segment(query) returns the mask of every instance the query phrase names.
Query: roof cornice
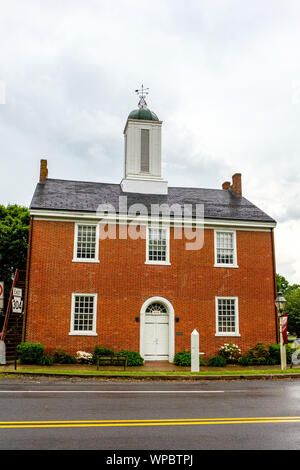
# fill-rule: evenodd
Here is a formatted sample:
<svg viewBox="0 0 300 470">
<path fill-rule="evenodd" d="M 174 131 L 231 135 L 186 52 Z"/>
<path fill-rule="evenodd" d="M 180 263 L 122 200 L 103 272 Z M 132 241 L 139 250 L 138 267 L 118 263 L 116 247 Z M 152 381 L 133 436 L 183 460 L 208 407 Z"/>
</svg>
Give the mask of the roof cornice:
<svg viewBox="0 0 300 470">
<path fill-rule="evenodd" d="M 62 211 L 50 210 L 31 209 L 30 213 L 35 219 L 53 221 L 67 221 L 74 222 L 80 220 L 88 220 L 96 222 L 103 221 L 103 223 L 112 223 L 127 224 L 131 223 L 144 225 L 160 223 L 173 226 L 205 226 L 206 228 L 215 227 L 232 227 L 249 230 L 256 229 L 262 229 L 269 230 L 276 227 L 276 222 L 260 221 L 252 221 L 228 219 L 222 219 L 186 217 L 182 218 L 180 217 L 149 215 L 137 215 L 110 213 L 101 215 L 94 212 L 70 211 L 60 210 Z"/>
</svg>

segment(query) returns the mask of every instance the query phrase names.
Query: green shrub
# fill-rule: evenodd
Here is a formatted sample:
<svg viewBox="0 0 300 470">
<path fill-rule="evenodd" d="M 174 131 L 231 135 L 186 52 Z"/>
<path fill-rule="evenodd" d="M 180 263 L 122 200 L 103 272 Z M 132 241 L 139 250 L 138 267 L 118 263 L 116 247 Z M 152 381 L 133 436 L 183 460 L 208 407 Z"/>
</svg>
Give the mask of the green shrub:
<svg viewBox="0 0 300 470">
<path fill-rule="evenodd" d="M 40 359 L 40 360 L 39 364 L 45 366 L 49 366 L 53 365 L 54 361 L 52 356 L 45 354 L 47 355 L 43 355 Z"/>
<path fill-rule="evenodd" d="M 225 343 L 220 349 L 219 351 L 219 355 L 225 358 L 227 362 L 228 363 L 232 364 L 236 364 L 241 356 L 241 351 L 237 345 L 232 343 Z"/>
<path fill-rule="evenodd" d="M 176 353 L 174 357 L 174 364 L 178 366 L 191 366 L 191 352 L 189 351 L 183 351 Z M 205 365 L 202 359 L 199 356 L 199 364 L 200 366 L 204 366 Z"/>
<path fill-rule="evenodd" d="M 247 366 L 252 365 L 253 362 L 251 358 L 247 356 L 241 356 L 238 360 L 238 364 L 242 366 Z"/>
<path fill-rule="evenodd" d="M 95 346 L 92 360 L 93 364 L 96 364 L 97 362 L 97 358 L 101 356 L 114 356 L 114 352 L 112 349 L 106 348 L 102 348 L 98 346 Z"/>
<path fill-rule="evenodd" d="M 289 344 L 287 344 L 286 347 L 286 355 L 287 363 L 291 363 L 292 358 L 293 350 Z"/>
<path fill-rule="evenodd" d="M 25 342 L 18 345 L 17 346 L 17 356 L 20 361 L 21 364 L 39 364 L 44 352 L 44 345 L 39 343 L 35 343 Z"/>
<path fill-rule="evenodd" d="M 71 355 L 62 349 L 60 348 L 56 349 L 55 349 L 53 353 L 53 357 L 54 363 L 63 364 L 74 364 L 77 362 L 75 357 L 72 355 Z"/>
<path fill-rule="evenodd" d="M 257 357 L 255 360 L 255 364 L 258 365 L 266 365 L 268 360 L 270 359 L 263 356 L 259 356 L 261 357 Z"/>
<path fill-rule="evenodd" d="M 269 350 L 270 356 L 271 358 L 276 361 L 275 364 L 280 364 L 281 361 L 280 356 L 280 344 L 272 344 L 269 346 Z M 290 346 L 291 345 L 286 345 L 286 349 L 287 363 L 290 363 L 291 361 L 292 352 L 293 352 Z"/>
<path fill-rule="evenodd" d="M 269 365 L 273 365 L 277 364 L 277 362 L 275 358 L 270 357 L 266 360 L 266 364 Z"/>
<path fill-rule="evenodd" d="M 121 350 L 115 355 L 118 356 L 126 356 L 127 358 L 127 366 L 142 366 L 144 363 L 144 359 L 142 358 L 138 352 L 131 351 L 127 350 Z"/>
<path fill-rule="evenodd" d="M 211 357 L 208 361 L 208 365 L 211 367 L 225 367 L 227 363 L 226 359 L 222 356 L 218 355 L 218 356 Z"/>
<path fill-rule="evenodd" d="M 268 350 L 265 345 L 261 342 L 258 342 L 254 347 L 249 350 L 247 356 L 252 359 L 252 363 L 255 364 L 266 364 L 266 363 L 270 356 L 270 354 Z M 263 360 L 262 358 L 264 358 L 264 362 Z"/>
</svg>

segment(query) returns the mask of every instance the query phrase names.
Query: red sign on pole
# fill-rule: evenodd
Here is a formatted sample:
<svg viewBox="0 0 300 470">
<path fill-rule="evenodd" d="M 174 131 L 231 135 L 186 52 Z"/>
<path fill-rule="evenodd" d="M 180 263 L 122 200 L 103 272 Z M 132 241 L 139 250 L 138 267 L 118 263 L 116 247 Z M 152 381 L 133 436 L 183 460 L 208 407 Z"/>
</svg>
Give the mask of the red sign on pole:
<svg viewBox="0 0 300 470">
<path fill-rule="evenodd" d="M 3 309 L 4 307 L 4 282 L 0 282 L 0 309 Z"/>
<path fill-rule="evenodd" d="M 282 318 L 282 330 L 283 344 L 288 344 L 287 331 L 287 329 L 288 315 L 283 315 Z"/>
</svg>

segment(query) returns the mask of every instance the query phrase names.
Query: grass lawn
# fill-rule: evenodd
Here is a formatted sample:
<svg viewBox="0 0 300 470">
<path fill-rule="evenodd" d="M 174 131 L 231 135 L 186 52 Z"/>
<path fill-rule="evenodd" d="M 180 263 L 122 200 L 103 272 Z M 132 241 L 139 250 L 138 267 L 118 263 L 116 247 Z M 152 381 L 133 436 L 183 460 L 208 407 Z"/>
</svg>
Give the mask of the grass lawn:
<svg viewBox="0 0 300 470">
<path fill-rule="evenodd" d="M 229 375 L 240 375 L 238 376 L 251 375 L 280 374 L 300 374 L 300 368 L 287 369 L 283 371 L 276 366 L 272 368 L 265 368 L 262 366 L 255 368 L 250 366 L 240 367 L 235 366 L 235 368 L 228 366 L 224 368 L 201 367 L 199 372 L 191 372 L 188 367 L 186 368 L 180 368 L 180 370 L 146 370 L 142 368 L 128 368 L 127 370 L 103 369 L 98 371 L 93 367 L 82 367 L 78 366 L 74 367 L 68 365 L 56 367 L 58 366 L 28 366 L 18 365 L 16 372 L 12 364 L 11 366 L 5 366 L 0 368 L 0 375 L 7 372 L 31 374 L 47 374 L 92 375 L 96 376 L 100 375 L 143 376 L 168 376 L 215 375 L 220 375 L 224 376 Z"/>
</svg>

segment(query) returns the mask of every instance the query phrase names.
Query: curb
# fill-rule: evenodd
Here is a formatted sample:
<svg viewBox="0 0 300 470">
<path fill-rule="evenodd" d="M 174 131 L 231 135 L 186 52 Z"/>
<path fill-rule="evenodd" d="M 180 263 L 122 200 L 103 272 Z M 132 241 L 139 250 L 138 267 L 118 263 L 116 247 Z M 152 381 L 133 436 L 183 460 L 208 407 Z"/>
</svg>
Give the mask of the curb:
<svg viewBox="0 0 300 470">
<path fill-rule="evenodd" d="M 39 373 L 19 371 L 2 371 L 0 375 L 18 375 L 38 377 L 53 377 L 74 378 L 113 379 L 135 380 L 164 381 L 191 381 L 212 380 L 210 381 L 219 380 L 228 381 L 237 380 L 267 380 L 290 379 L 300 379 L 300 373 L 279 374 L 239 375 L 202 375 L 204 376 L 170 375 L 119 375 L 99 374 L 95 375 L 91 374 L 79 374 L 53 373 Z"/>
</svg>

